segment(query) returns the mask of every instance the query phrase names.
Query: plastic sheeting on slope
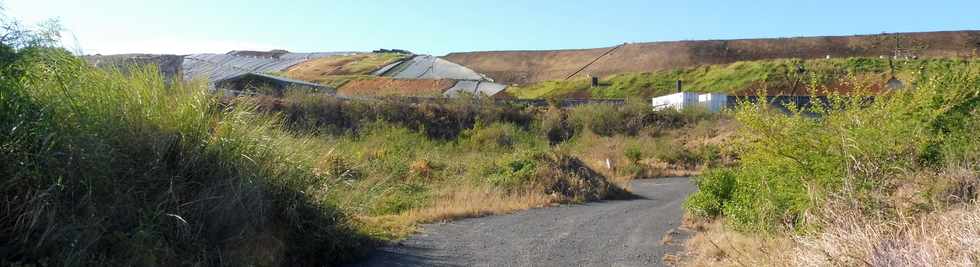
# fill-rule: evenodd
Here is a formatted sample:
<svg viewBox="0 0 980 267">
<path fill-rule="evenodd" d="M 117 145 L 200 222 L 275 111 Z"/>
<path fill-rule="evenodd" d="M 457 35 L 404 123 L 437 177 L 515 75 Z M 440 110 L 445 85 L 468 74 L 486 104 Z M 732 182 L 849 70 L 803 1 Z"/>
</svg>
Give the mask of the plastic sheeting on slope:
<svg viewBox="0 0 980 267">
<path fill-rule="evenodd" d="M 462 80 L 457 82 L 454 86 L 445 91 L 444 96 L 453 97 L 461 93 L 466 93 L 476 95 L 482 94 L 488 96 L 493 96 L 505 90 L 507 86 L 506 85 L 483 81 L 471 80 Z"/>
<path fill-rule="evenodd" d="M 318 53 L 288 53 L 275 57 L 255 57 L 224 54 L 193 54 L 185 56 L 182 66 L 185 80 L 190 80 L 196 78 L 202 78 L 211 82 L 251 72 L 258 73 L 265 73 L 282 71 L 292 66 L 307 60 L 330 56 L 352 54 L 349 52 L 322 52 Z"/>
<path fill-rule="evenodd" d="M 486 77 L 470 69 L 452 62 L 436 57 L 428 55 L 417 55 L 395 66 L 390 67 L 384 67 L 389 71 L 383 75 L 399 79 L 443 79 L 466 80 L 488 80 Z"/>
</svg>

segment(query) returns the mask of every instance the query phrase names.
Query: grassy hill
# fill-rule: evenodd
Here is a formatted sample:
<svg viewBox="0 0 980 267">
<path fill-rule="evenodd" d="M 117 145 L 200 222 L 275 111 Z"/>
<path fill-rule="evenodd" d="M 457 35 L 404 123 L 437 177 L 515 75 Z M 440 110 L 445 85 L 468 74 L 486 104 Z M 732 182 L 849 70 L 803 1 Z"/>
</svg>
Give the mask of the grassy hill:
<svg viewBox="0 0 980 267">
<path fill-rule="evenodd" d="M 600 79 L 600 87 L 592 88 L 585 77 L 566 81 L 548 81 L 508 88 L 508 92 L 520 98 L 576 97 L 595 98 L 652 97 L 674 92 L 676 79 L 684 81 L 684 90 L 700 92 L 724 92 L 733 93 L 765 88 L 770 92 L 780 92 L 787 93 L 796 88 L 798 93 L 805 93 L 804 85 L 816 83 L 838 90 L 847 90 L 848 85 L 840 84 L 840 80 L 858 77 L 875 85 L 883 84 L 890 76 L 888 60 L 877 58 L 848 58 L 844 59 L 821 59 L 817 60 L 783 59 L 735 62 L 730 64 L 708 65 L 651 72 L 635 72 L 616 74 Z M 923 72 L 956 70 L 979 65 L 980 61 L 969 59 L 926 59 L 922 60 L 900 60 L 895 62 L 896 74 L 901 80 L 909 80 L 914 76 Z"/>
<path fill-rule="evenodd" d="M 336 87 L 340 87 L 350 80 L 367 79 L 373 78 L 369 75 L 375 71 L 382 68 L 387 65 L 403 60 L 408 55 L 397 53 L 363 53 L 352 55 L 327 57 L 306 61 L 289 68 L 282 75 L 291 78 L 324 84 Z"/>
<path fill-rule="evenodd" d="M 980 31 L 951 31 L 947 32 L 932 32 L 846 36 L 694 41 L 682 41 L 627 44 L 599 60 L 580 74 L 602 76 L 631 72 L 648 72 L 715 64 L 727 64 L 737 62 L 784 58 L 814 59 L 818 58 L 877 57 L 883 55 L 892 55 L 897 42 L 902 49 L 902 54 L 922 58 L 947 58 L 975 56 L 980 45 Z M 609 50 L 610 48 L 538 51 L 499 51 L 452 53 L 443 58 L 488 75 L 497 82 L 512 84 L 526 84 L 565 78 Z"/>
</svg>

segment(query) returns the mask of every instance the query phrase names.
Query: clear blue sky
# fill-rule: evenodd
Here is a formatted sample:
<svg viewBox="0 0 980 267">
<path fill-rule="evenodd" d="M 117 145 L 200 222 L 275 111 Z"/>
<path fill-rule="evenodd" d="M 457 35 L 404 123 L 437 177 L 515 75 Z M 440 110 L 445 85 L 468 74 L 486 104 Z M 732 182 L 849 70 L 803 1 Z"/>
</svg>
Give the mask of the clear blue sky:
<svg viewBox="0 0 980 267">
<path fill-rule="evenodd" d="M 458 51 L 586 48 L 609 46 L 624 42 L 865 34 L 887 32 L 980 29 L 980 0 L 928 1 L 825 0 L 691 1 L 680 0 L 664 1 L 513 1 L 442 0 L 422 1 L 342 1 L 154 0 L 2 0 L 7 14 L 32 23 L 47 18 L 59 18 L 70 33 L 65 36 L 68 42 L 76 39 L 84 52 L 105 54 L 131 52 L 169 53 L 224 52 L 234 49 L 286 49 L 292 51 L 368 51 L 378 48 L 398 48 L 437 55 Z"/>
</svg>

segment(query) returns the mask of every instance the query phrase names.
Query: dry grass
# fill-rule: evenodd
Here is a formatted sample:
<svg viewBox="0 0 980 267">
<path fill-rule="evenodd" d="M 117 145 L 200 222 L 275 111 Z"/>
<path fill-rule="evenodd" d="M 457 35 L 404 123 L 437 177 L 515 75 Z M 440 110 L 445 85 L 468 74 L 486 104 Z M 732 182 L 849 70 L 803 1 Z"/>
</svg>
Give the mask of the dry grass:
<svg viewBox="0 0 980 267">
<path fill-rule="evenodd" d="M 511 213 L 532 208 L 543 207 L 557 202 L 559 198 L 542 193 L 545 190 L 533 190 L 511 193 L 506 193 L 491 186 L 461 186 L 456 188 L 446 187 L 440 192 L 434 203 L 423 208 L 410 210 L 399 214 L 365 218 L 360 220 L 380 226 L 397 236 L 406 236 L 415 231 L 418 224 L 448 221 L 459 219 Z"/>
<path fill-rule="evenodd" d="M 670 177 L 686 177 L 700 175 L 706 166 L 702 164 L 689 165 L 676 163 L 672 164 L 660 158 L 681 147 L 691 151 L 703 146 L 711 145 L 726 148 L 725 146 L 733 137 L 736 125 L 731 119 L 723 118 L 718 120 L 707 122 L 702 122 L 689 126 L 676 129 L 660 130 L 646 129 L 635 136 L 618 135 L 605 137 L 586 131 L 579 136 L 571 150 L 589 166 L 607 177 L 618 179 L 636 179 Z M 625 155 L 625 150 L 630 147 L 639 148 L 644 154 L 638 165 L 644 168 L 643 174 L 626 173 L 624 169 L 630 166 L 630 161 Z M 719 161 L 724 164 L 732 161 L 728 156 L 728 151 L 722 151 Z"/>
<path fill-rule="evenodd" d="M 683 255 L 676 256 L 679 260 L 675 259 L 679 265 L 684 266 L 792 266 L 791 262 L 787 261 L 791 255 L 788 249 L 794 246 L 793 242 L 790 238 L 782 236 L 757 236 L 740 233 L 726 227 L 723 220 L 709 221 L 685 214 L 681 229 L 696 232 L 685 243 L 685 251 Z"/>
<path fill-rule="evenodd" d="M 826 221 L 828 227 L 819 234 L 812 236 L 798 238 L 795 260 L 797 264 L 809 266 L 851 266 L 858 265 L 881 266 L 975 266 L 980 264 L 980 207 L 974 203 L 944 211 L 928 214 L 918 219 L 908 218 L 897 220 L 884 220 L 872 218 L 850 211 L 837 211 Z"/>
<path fill-rule="evenodd" d="M 374 77 L 376 78 L 351 80 L 345 83 L 337 90 L 340 95 L 354 96 L 441 96 L 446 90 L 455 85 L 455 81 L 449 80 L 403 80 L 381 77 Z"/>
<path fill-rule="evenodd" d="M 678 263 L 684 266 L 977 266 L 980 262 L 980 205 L 973 203 L 943 211 L 927 214 L 918 218 L 886 219 L 876 219 L 848 209 L 825 210 L 825 228 L 813 235 L 798 235 L 791 238 L 783 235 L 767 236 L 740 233 L 725 227 L 723 220 L 707 221 L 686 217 L 683 227 L 697 232 L 685 243 L 686 251 Z"/>
<path fill-rule="evenodd" d="M 306 61 L 291 67 L 286 71 L 286 75 L 292 78 L 306 80 L 316 80 L 325 76 L 338 75 L 366 75 L 389 64 L 393 63 L 405 57 L 405 55 L 390 53 L 367 53 L 345 56 L 337 56 L 325 57 Z"/>
</svg>

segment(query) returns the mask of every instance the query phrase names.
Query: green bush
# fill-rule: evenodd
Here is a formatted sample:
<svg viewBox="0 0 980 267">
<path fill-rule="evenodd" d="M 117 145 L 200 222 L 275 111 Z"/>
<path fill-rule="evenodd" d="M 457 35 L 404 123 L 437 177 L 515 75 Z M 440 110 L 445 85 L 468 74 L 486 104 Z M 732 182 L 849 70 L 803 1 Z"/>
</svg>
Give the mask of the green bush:
<svg viewBox="0 0 980 267">
<path fill-rule="evenodd" d="M 696 215 L 704 217 L 713 217 L 721 215 L 725 204 L 729 202 L 736 187 L 736 175 L 734 171 L 726 169 L 719 169 L 706 172 L 701 176 L 694 179 L 699 191 L 691 195 L 685 203 L 685 207 Z"/>
<path fill-rule="evenodd" d="M 474 128 L 464 131 L 462 139 L 466 148 L 476 151 L 504 151 L 513 149 L 518 146 L 525 145 L 533 146 L 537 141 L 535 136 L 527 131 L 522 131 L 518 126 L 508 123 L 494 123 L 488 126 L 477 124 Z"/>
<path fill-rule="evenodd" d="M 872 101 L 862 97 L 831 96 L 826 104 L 798 108 L 791 114 L 770 111 L 768 104 L 744 104 L 735 111 L 735 117 L 742 126 L 738 131 L 739 141 L 736 145 L 740 160 L 726 175 L 708 175 L 698 183 L 727 183 L 734 178 L 735 184 L 730 197 L 709 190 L 693 195 L 688 207 L 696 213 L 706 216 L 724 215 L 737 229 L 767 231 L 780 228 L 800 230 L 812 225 L 807 216 L 817 212 L 814 208 L 834 197 L 846 197 L 850 203 L 861 203 L 861 207 L 872 213 L 888 214 L 889 197 L 894 187 L 894 177 L 939 166 L 958 165 L 976 159 L 978 140 L 975 135 L 977 107 L 975 102 L 980 91 L 980 72 L 973 68 L 951 70 L 933 75 L 924 75 L 911 82 L 910 89 L 879 95 Z M 713 148 L 700 153 L 714 157 Z"/>
<path fill-rule="evenodd" d="M 538 165 L 538 160 L 540 153 L 532 151 L 524 151 L 513 154 L 509 157 L 498 160 L 497 164 L 486 177 L 491 184 L 505 188 L 515 188 L 519 185 L 526 184 L 533 181 L 537 171 Z"/>
<path fill-rule="evenodd" d="M 636 146 L 628 146 L 624 151 L 625 157 L 632 163 L 637 163 L 641 160 L 643 159 L 643 152 L 641 148 Z"/>
</svg>

